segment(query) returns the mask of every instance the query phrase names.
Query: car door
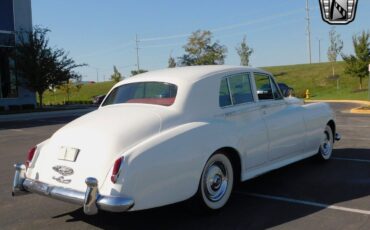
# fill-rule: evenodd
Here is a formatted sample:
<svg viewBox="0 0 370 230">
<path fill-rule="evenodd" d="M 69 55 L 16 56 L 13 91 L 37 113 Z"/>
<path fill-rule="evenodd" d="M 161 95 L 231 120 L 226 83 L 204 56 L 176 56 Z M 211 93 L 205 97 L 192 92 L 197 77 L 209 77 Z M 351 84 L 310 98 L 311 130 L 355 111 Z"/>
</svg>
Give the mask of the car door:
<svg viewBox="0 0 370 230">
<path fill-rule="evenodd" d="M 261 109 L 263 119 L 264 119 L 267 125 L 269 142 L 269 160 L 272 161 L 282 160 L 292 156 L 304 153 L 304 146 L 305 126 L 302 108 L 296 105 L 292 105 L 286 102 L 271 75 L 264 73 L 254 72 L 254 78 L 257 90 L 258 103 Z"/>
<path fill-rule="evenodd" d="M 268 161 L 268 147 L 265 142 L 268 142 L 267 131 L 267 127 L 262 118 L 259 106 L 256 104 L 254 92 L 251 81 L 251 74 L 247 72 L 226 76 L 221 80 L 219 98 L 219 104 L 224 114 L 226 122 L 229 122 L 228 127 L 233 127 L 233 137 L 238 138 L 237 143 L 238 150 L 239 150 L 243 157 L 242 161 L 243 161 L 244 170 L 261 166 Z"/>
</svg>

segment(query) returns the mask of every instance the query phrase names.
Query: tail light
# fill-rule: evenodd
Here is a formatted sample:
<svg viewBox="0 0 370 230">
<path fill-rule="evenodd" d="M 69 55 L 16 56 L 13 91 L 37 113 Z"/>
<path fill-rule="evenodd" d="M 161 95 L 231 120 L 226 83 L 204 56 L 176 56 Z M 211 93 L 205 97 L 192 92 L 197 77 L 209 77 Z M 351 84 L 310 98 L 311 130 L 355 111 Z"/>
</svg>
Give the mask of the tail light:
<svg viewBox="0 0 370 230">
<path fill-rule="evenodd" d="M 124 159 L 124 157 L 121 157 L 119 158 L 115 161 L 114 166 L 112 171 L 111 180 L 114 183 L 116 183 L 119 176 L 120 172 L 121 165 Z"/>
<path fill-rule="evenodd" d="M 29 167 L 36 152 L 36 146 L 32 148 L 31 148 L 28 153 L 27 156 L 25 164 L 26 168 L 27 168 Z"/>
</svg>

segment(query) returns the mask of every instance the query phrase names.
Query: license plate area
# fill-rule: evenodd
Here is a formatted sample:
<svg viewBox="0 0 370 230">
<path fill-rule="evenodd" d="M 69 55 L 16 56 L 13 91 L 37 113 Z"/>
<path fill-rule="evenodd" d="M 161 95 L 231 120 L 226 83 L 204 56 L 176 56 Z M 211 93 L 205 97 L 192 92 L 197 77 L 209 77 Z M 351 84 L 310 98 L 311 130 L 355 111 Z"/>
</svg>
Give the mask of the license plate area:
<svg viewBox="0 0 370 230">
<path fill-rule="evenodd" d="M 63 160 L 68 161 L 75 162 L 77 158 L 80 151 L 79 149 L 70 147 L 63 147 L 65 146 L 61 147 L 58 154 L 58 158 L 59 160 Z"/>
</svg>

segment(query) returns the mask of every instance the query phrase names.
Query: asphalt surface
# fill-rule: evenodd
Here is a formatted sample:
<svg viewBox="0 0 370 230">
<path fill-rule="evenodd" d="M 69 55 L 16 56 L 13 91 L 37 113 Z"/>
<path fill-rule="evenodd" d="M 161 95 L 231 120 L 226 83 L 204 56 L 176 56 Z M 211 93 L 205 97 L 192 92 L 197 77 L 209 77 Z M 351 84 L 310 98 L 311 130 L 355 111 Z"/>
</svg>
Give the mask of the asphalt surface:
<svg viewBox="0 0 370 230">
<path fill-rule="evenodd" d="M 336 144 L 332 160 L 326 163 L 320 163 L 312 158 L 307 159 L 243 183 L 236 189 L 228 205 L 222 211 L 212 214 L 202 215 L 190 212 L 183 204 L 179 204 L 143 211 L 128 213 L 113 213 L 101 212 L 95 216 L 86 216 L 80 207 L 32 194 L 15 198 L 11 197 L 11 187 L 14 171 L 12 166 L 14 162 L 22 162 L 29 148 L 47 138 L 60 127 L 76 117 L 68 117 L 17 122 L 0 123 L 0 229 L 134 229 L 264 229 L 268 228 L 277 229 L 370 229 L 370 116 L 344 113 L 338 111 L 347 111 L 356 106 L 352 104 L 336 104 L 331 104 L 336 111 L 338 130 L 342 135 L 342 140 Z"/>
</svg>

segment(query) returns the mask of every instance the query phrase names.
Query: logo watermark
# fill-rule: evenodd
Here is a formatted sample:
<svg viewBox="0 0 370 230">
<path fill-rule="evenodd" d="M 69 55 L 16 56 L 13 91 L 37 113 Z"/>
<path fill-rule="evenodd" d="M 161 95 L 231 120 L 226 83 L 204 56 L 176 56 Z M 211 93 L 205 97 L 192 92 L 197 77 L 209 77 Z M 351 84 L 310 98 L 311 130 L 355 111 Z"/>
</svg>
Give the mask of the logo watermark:
<svg viewBox="0 0 370 230">
<path fill-rule="evenodd" d="M 322 18 L 324 21 L 330 24 L 339 25 L 347 24 L 351 22 L 355 19 L 356 10 L 357 8 L 358 0 L 319 0 L 321 10 Z"/>
</svg>

